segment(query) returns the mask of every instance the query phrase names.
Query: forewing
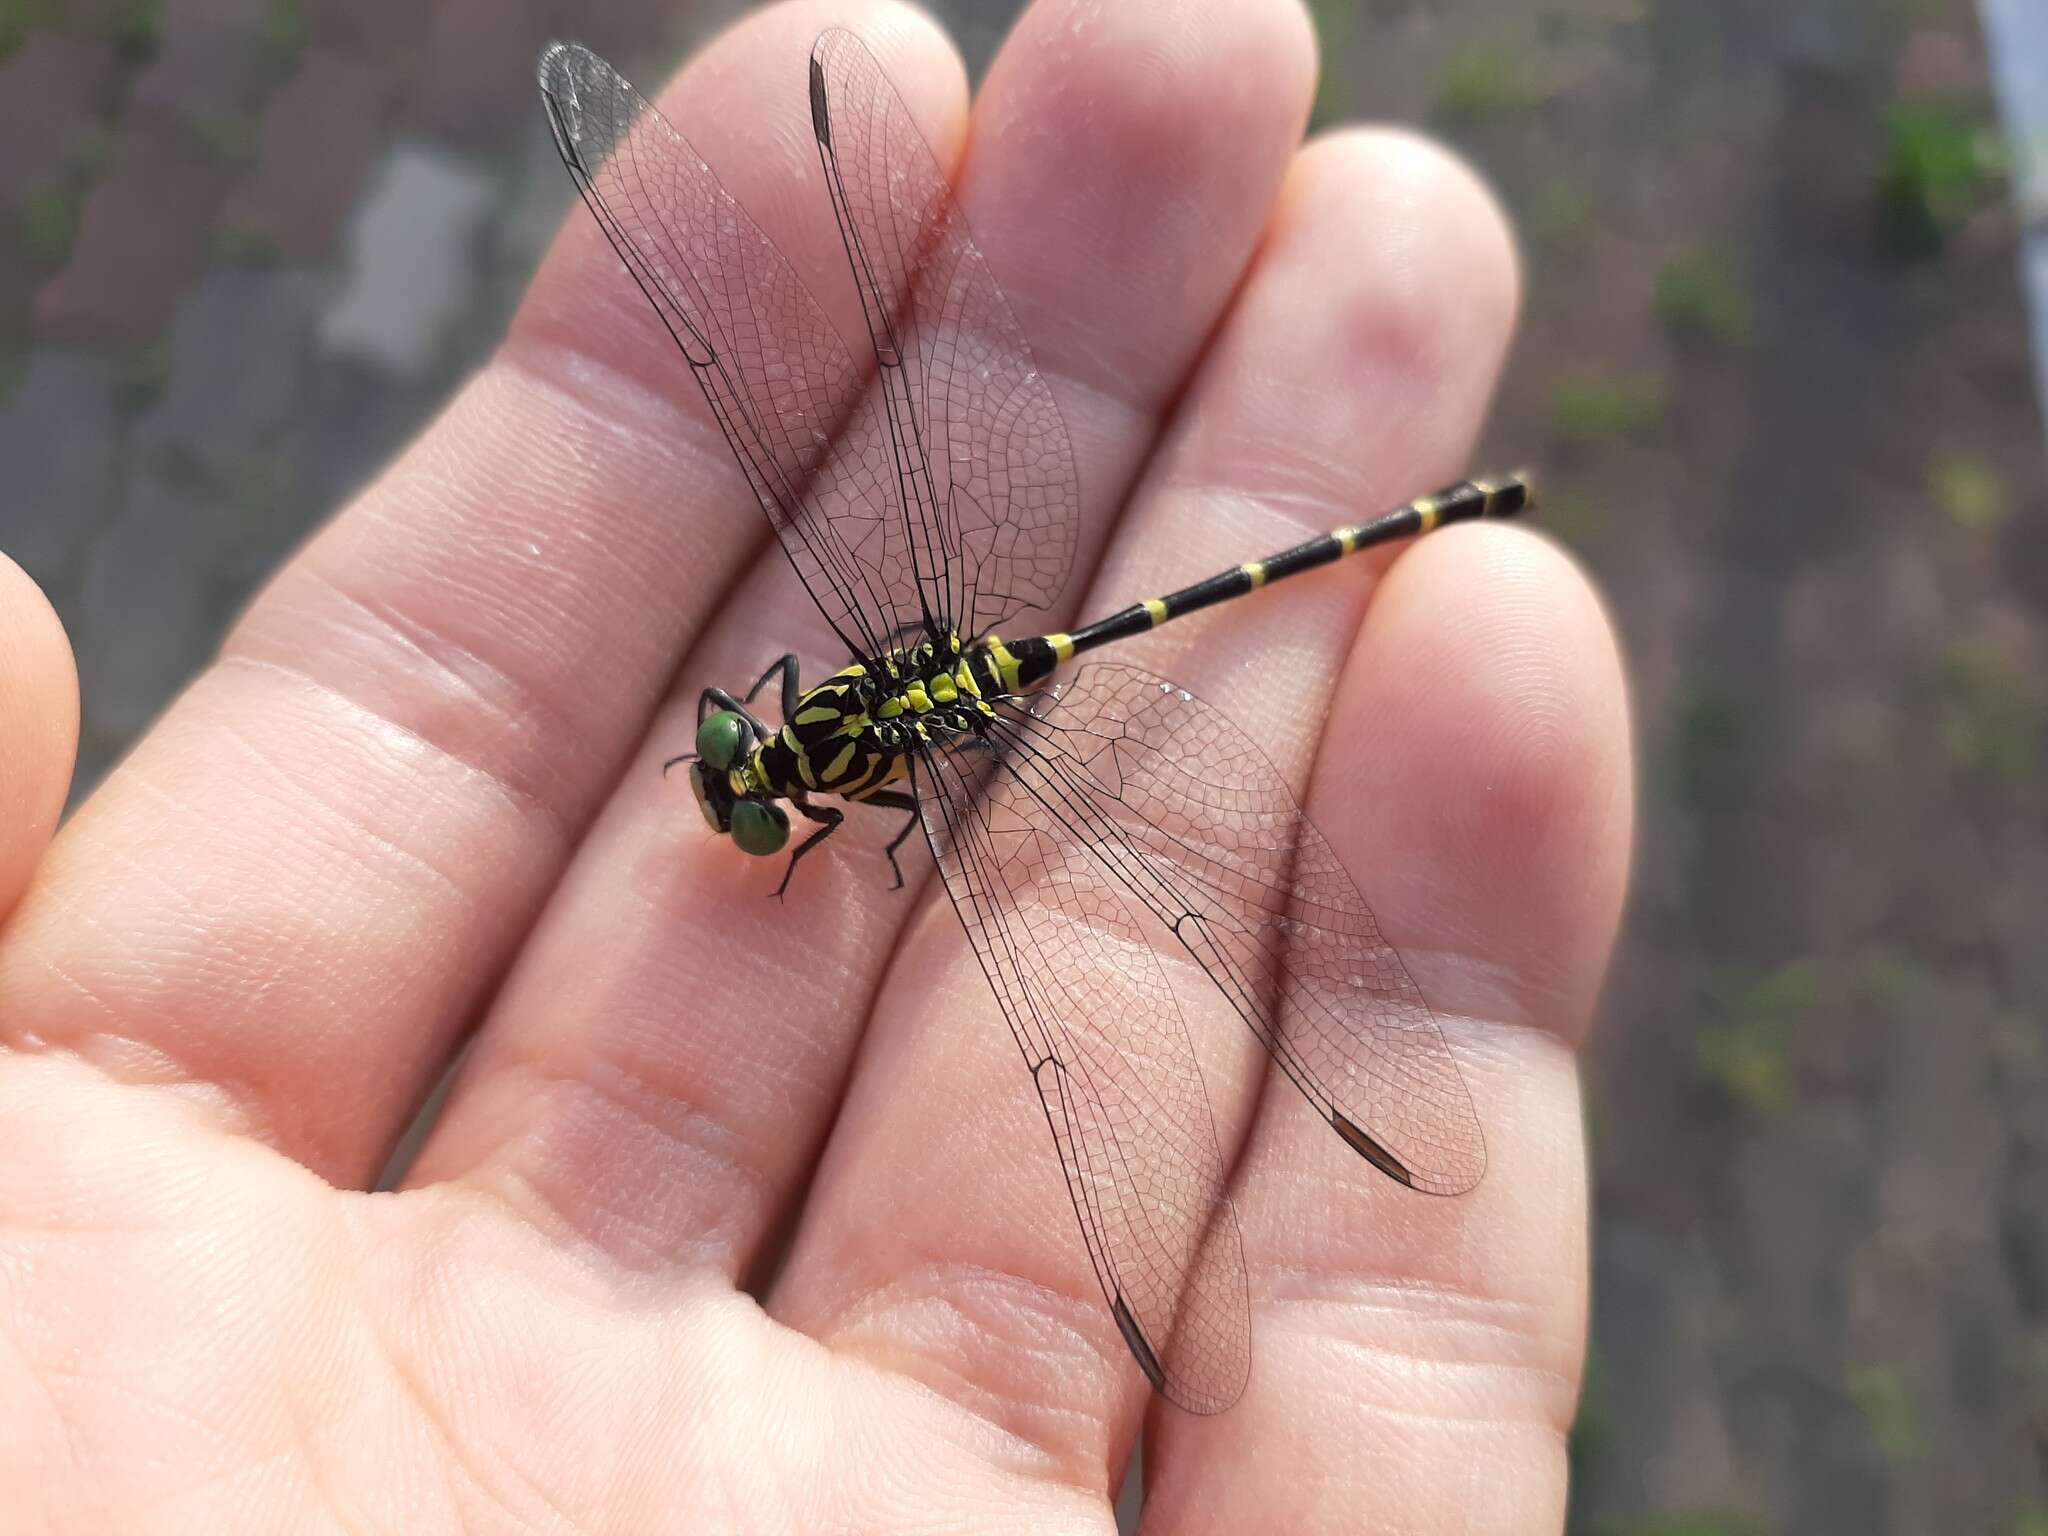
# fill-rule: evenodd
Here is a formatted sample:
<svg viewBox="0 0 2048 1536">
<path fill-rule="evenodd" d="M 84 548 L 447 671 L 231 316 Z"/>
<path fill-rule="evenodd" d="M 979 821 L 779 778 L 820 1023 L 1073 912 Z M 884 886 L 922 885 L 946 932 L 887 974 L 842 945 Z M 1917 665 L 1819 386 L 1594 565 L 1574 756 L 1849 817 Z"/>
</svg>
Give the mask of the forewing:
<svg viewBox="0 0 2048 1536">
<path fill-rule="evenodd" d="M 821 36 L 813 51 L 811 106 L 821 154 L 882 375 L 887 420 L 907 470 L 908 547 L 902 554 L 924 577 L 938 618 L 971 639 L 1024 609 L 1049 607 L 1066 582 L 1078 532 L 1078 495 L 1071 446 L 1057 404 L 937 162 L 879 64 L 856 35 L 832 29 Z"/>
<path fill-rule="evenodd" d="M 876 654 L 896 627 L 921 617 L 919 594 L 900 558 L 903 536 L 887 430 L 868 363 L 858 363 L 789 263 L 680 134 L 601 58 L 577 44 L 552 43 L 538 66 L 540 90 L 558 149 L 584 200 L 685 355 L 782 546 L 822 612 L 852 651 Z"/>
<path fill-rule="evenodd" d="M 1151 674 L 1123 664 L 1098 662 L 1011 714 L 995 733 L 1005 759 L 1086 828 L 1097 859 L 1195 955 L 1284 1071 L 1354 1150 L 1396 1179 L 1426 1193 L 1455 1194 L 1473 1187 L 1484 1174 L 1484 1138 L 1460 1072 L 1427 1003 L 1327 841 L 1308 819 L 1270 759 L 1217 709 Z"/>
<path fill-rule="evenodd" d="M 1093 1266 L 1125 1341 L 1158 1392 L 1190 1412 L 1220 1412 L 1239 1397 L 1249 1371 L 1249 1310 L 1240 1236 L 1227 1196 L 1210 1109 L 1189 1037 L 1152 945 L 1133 910 L 1088 851 L 1022 780 L 978 754 L 925 757 L 919 764 L 921 814 L 943 880 L 1039 1091 Z"/>
</svg>

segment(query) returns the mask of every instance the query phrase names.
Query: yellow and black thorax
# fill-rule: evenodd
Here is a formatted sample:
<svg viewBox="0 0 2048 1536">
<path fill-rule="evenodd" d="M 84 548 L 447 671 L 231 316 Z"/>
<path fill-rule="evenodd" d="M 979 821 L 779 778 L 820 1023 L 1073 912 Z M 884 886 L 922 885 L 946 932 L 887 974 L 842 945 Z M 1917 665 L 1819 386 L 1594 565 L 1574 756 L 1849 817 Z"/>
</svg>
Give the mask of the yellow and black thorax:
<svg viewBox="0 0 2048 1536">
<path fill-rule="evenodd" d="M 780 729 L 763 739 L 732 771 L 733 793 L 774 796 L 827 794 L 857 801 L 907 777 L 913 752 L 948 750 L 960 740 L 981 735 L 994 712 L 993 700 L 1021 692 L 1050 672 L 1054 657 L 1048 647 L 1042 668 L 1030 666 L 1043 642 L 1023 641 L 1014 650 L 993 635 L 964 648 L 955 635 L 943 641 L 924 639 L 869 662 L 854 662 L 802 694 Z"/>
</svg>

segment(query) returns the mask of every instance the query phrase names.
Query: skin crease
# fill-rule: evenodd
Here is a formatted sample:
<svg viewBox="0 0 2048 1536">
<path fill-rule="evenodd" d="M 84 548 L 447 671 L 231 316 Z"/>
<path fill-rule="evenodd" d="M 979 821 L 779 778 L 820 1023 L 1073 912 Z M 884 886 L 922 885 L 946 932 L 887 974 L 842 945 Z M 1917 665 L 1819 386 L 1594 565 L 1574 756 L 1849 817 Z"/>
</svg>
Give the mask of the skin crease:
<svg viewBox="0 0 2048 1536">
<path fill-rule="evenodd" d="M 684 784 L 660 778 L 707 680 L 742 687 L 787 647 L 818 677 L 834 656 L 670 345 L 580 208 L 568 222 L 499 354 L 412 449 L 273 580 L 221 653 L 40 858 L 76 743 L 75 685 L 59 630 L 20 576 L 0 567 L 0 906 L 24 882 L 0 955 L 0 1501 L 23 1531 L 1110 1531 L 1109 1501 L 1140 1425 L 1147 1426 L 1148 1530 L 1556 1531 L 1585 1332 L 1586 1196 L 1575 1066 L 1626 880 L 1632 784 L 1622 675 L 1606 616 L 1572 563 L 1528 529 L 1465 526 L 1173 626 L 1122 654 L 1202 693 L 1264 741 L 1361 884 L 1447 1029 L 1488 1133 L 1488 1178 L 1456 1201 L 1405 1192 L 1348 1154 L 1181 972 L 1245 1236 L 1255 1365 L 1242 1403 L 1205 1420 L 1154 1403 L 1101 1303 L 1030 1084 L 922 854 L 892 897 L 879 851 L 897 818 L 858 818 L 777 905 L 761 898 L 781 873 L 706 835 Z M 810 0 L 753 14 L 689 65 L 661 101 L 821 294 L 844 281 L 803 113 L 803 58 L 826 24 L 859 30 L 957 174 L 963 206 L 1053 387 L 1075 443 L 1087 527 L 1063 617 L 1086 616 L 1352 519 L 1462 473 L 1513 325 L 1517 274 L 1502 215 L 1463 167 L 1407 134 L 1352 130 L 1299 146 L 1314 77 L 1311 30 L 1294 0 L 1042 0 L 1023 17 L 969 117 L 960 65 L 927 20 L 881 0 Z M 453 1049 L 475 1036 L 446 1112 L 400 1193 L 363 1193 Z"/>
</svg>

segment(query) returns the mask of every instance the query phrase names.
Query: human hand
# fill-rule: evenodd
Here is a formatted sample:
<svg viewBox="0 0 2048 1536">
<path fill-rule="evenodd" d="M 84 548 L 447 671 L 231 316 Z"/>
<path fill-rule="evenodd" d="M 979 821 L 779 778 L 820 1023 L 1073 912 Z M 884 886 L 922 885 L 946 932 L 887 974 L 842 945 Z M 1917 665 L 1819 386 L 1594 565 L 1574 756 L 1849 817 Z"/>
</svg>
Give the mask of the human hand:
<svg viewBox="0 0 2048 1536">
<path fill-rule="evenodd" d="M 1276 1078 L 1259 1091 L 1248 1037 L 1203 1041 L 1249 1264 L 1255 1366 L 1242 1402 L 1209 1420 L 1156 1406 L 1099 1297 L 1036 1100 L 937 884 L 889 895 L 879 826 L 835 840 L 779 905 L 760 899 L 777 875 L 712 838 L 660 760 L 687 748 L 701 684 L 750 680 L 781 649 L 829 657 L 825 628 L 762 535 L 749 493 L 666 335 L 578 209 L 498 355 L 412 450 L 275 578 L 205 673 L 35 864 L 77 727 L 67 660 L 44 611 L 0 581 L 0 902 L 27 891 L 0 941 L 0 1501 L 33 1530 L 1102 1530 L 1133 1435 L 1147 1422 L 1148 1518 L 1160 1529 L 1556 1528 L 1585 1318 L 1585 1192 L 1573 1060 L 1612 938 L 1628 847 L 1629 773 L 1620 673 L 1606 624 L 1582 577 L 1539 537 L 1493 524 L 1432 535 L 1368 585 L 1355 567 L 1159 638 L 1144 658 L 1300 754 L 1286 763 L 1449 1031 L 1489 1136 L 1488 1178 L 1457 1201 L 1429 1201 L 1369 1172 Z M 1400 133 L 1344 133 L 1300 149 L 1313 67 L 1307 20 L 1292 3 L 1043 0 L 1023 20 L 980 96 L 960 196 L 1073 432 L 1089 534 L 1072 596 L 1090 613 L 1346 520 L 1462 471 L 1513 320 L 1515 273 L 1500 214 L 1454 161 Z M 845 281 L 801 89 L 811 39 L 835 23 L 867 38 L 943 155 L 967 126 L 960 67 L 928 23 L 896 6 L 843 0 L 757 14 L 694 62 L 662 103 L 817 289 Z M 401 1192 L 365 1194 L 423 1094 L 472 1030 L 475 1047 Z M 1332 697 L 1320 743 L 1287 735 Z"/>
</svg>

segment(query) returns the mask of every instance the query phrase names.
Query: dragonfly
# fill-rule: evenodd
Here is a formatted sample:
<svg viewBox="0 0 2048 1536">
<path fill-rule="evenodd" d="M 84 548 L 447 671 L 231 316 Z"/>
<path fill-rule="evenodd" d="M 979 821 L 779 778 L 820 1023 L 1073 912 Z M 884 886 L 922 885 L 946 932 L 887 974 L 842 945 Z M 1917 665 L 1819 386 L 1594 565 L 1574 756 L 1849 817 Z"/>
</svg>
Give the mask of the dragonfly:
<svg viewBox="0 0 2048 1536">
<path fill-rule="evenodd" d="M 864 348 L 850 349 L 788 261 L 679 132 L 606 62 L 579 44 L 550 43 L 538 64 L 539 89 L 558 150 L 583 199 L 682 353 L 788 560 L 851 660 L 807 689 L 795 654 L 781 656 L 744 695 L 704 688 L 693 751 L 679 757 L 710 830 L 765 858 L 788 847 L 792 811 L 808 825 L 775 891 L 862 806 L 901 815 L 887 859 L 920 829 L 1042 1104 L 1091 1264 L 1119 1333 L 1154 1390 L 1185 1411 L 1213 1414 L 1239 1399 L 1251 1371 L 1250 1304 L 1242 1242 L 1193 1043 L 1160 957 L 1177 940 L 1346 1148 L 1413 1191 L 1452 1196 L 1479 1183 L 1487 1161 L 1480 1121 L 1436 1018 L 1342 864 L 1259 742 L 1194 694 L 1121 659 L 1071 664 L 1101 648 L 1350 555 L 1465 520 L 1516 516 L 1534 503 L 1527 475 L 1470 480 L 1067 631 L 1001 638 L 1010 620 L 1055 607 L 1075 562 L 1080 504 L 1074 454 L 1058 404 L 931 151 L 885 72 L 855 33 L 831 29 L 817 39 L 807 66 L 812 130 L 866 331 Z M 780 724 L 753 707 L 777 683 Z"/>
</svg>

